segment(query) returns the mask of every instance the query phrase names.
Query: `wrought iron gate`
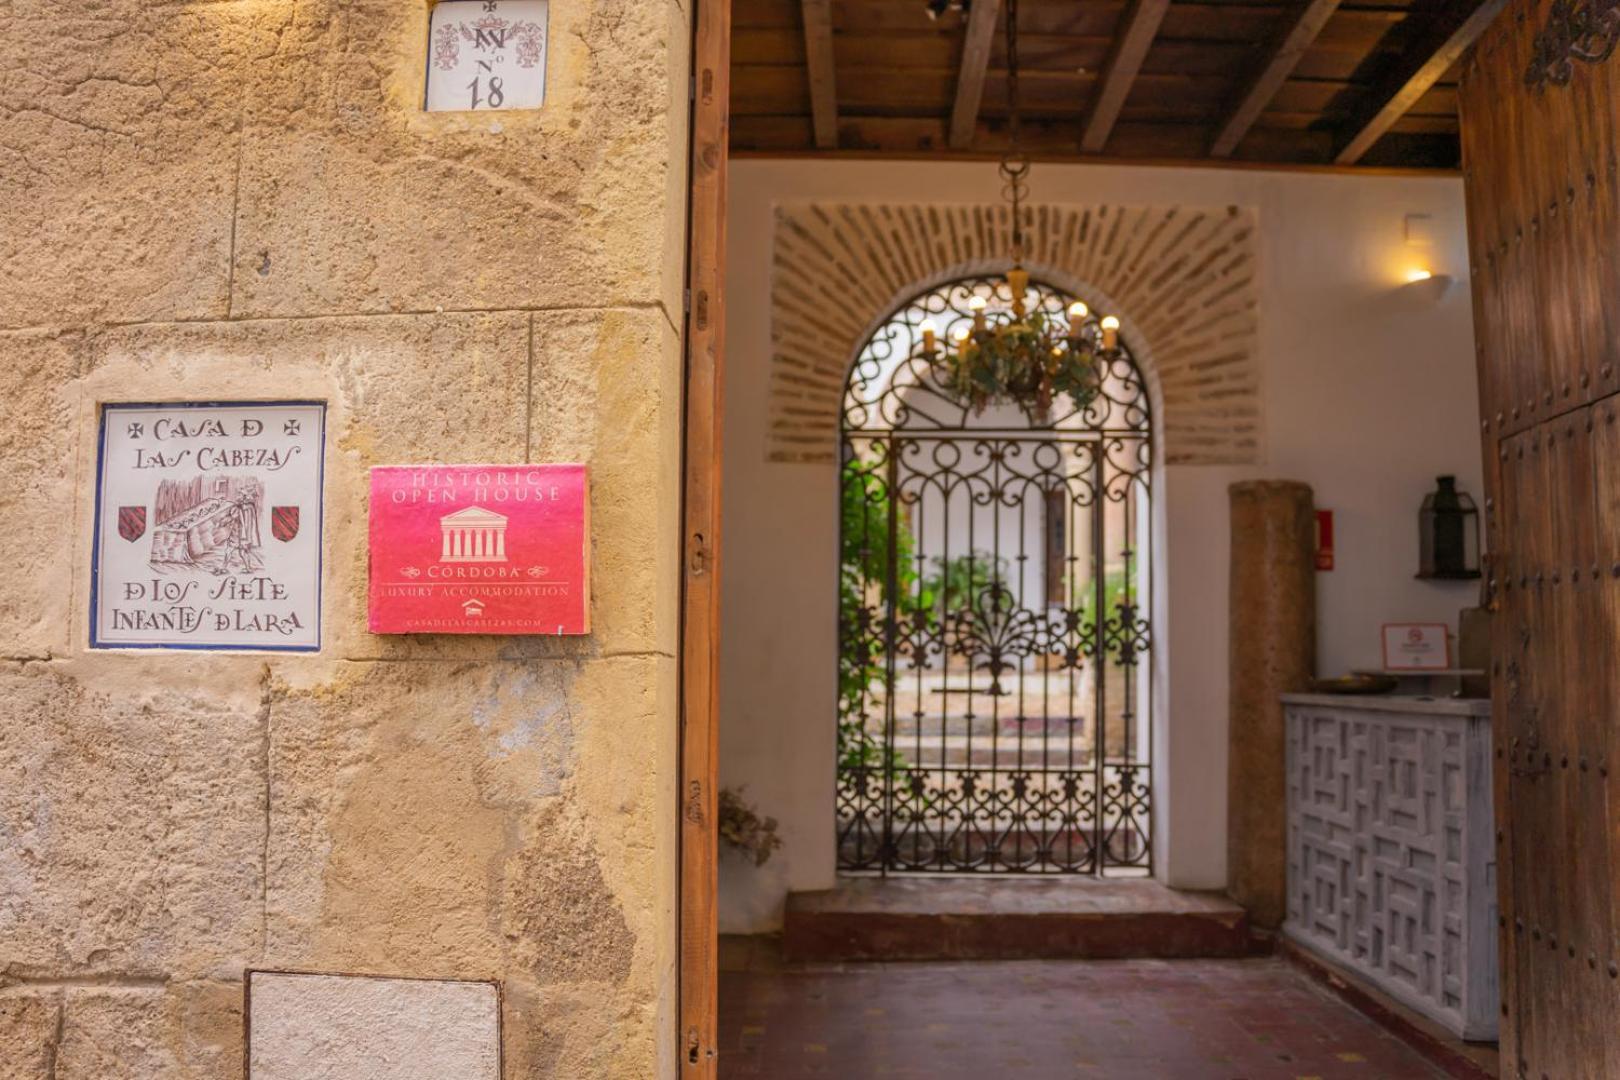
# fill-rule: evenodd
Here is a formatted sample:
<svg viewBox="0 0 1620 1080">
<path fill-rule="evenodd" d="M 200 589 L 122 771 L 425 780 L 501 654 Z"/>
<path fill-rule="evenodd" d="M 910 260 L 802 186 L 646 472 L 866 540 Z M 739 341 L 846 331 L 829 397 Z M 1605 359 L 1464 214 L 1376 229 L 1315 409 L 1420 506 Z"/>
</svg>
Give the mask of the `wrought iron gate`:
<svg viewBox="0 0 1620 1080">
<path fill-rule="evenodd" d="M 1008 302 L 1006 282 L 976 277 L 919 296 L 877 331 L 857 359 L 847 382 L 842 421 L 837 827 L 841 870 L 882 872 L 1145 873 L 1151 869 L 1151 654 L 1149 648 L 1152 435 L 1148 393 L 1127 348 L 1107 355 L 1099 396 L 1083 407 L 1061 398 L 1042 419 L 1003 404 L 976 414 L 948 391 L 919 349 L 925 320 L 949 335 L 972 321 L 971 299 Z M 1072 298 L 1035 283 L 1030 303 L 1060 319 Z"/>
</svg>

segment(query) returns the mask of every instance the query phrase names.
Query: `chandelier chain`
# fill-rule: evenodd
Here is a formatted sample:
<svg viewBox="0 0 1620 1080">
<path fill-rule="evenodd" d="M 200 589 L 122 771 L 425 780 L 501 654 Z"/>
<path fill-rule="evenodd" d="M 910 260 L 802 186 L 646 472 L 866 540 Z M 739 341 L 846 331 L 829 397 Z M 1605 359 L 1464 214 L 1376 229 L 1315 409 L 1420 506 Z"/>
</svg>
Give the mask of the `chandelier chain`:
<svg viewBox="0 0 1620 1080">
<path fill-rule="evenodd" d="M 1022 149 L 1020 73 L 1017 18 L 1018 0 L 1007 0 L 1006 29 L 1008 64 L 1009 120 L 1010 150 L 999 165 L 1003 181 L 1003 196 L 1011 203 L 1012 221 L 1012 255 L 1015 265 L 1022 265 L 1025 253 L 1022 206 L 1028 192 L 1027 181 L 1030 165 Z"/>
<path fill-rule="evenodd" d="M 1007 69 L 1009 106 L 1009 145 L 1000 162 L 999 172 L 1010 214 L 1011 265 L 1006 274 L 1007 309 L 991 312 L 995 293 L 971 297 L 972 326 L 956 329 L 940 350 L 936 327 L 923 326 L 923 355 L 952 393 L 978 413 L 995 403 L 1012 401 L 1044 425 L 1057 397 L 1066 397 L 1084 410 L 1100 393 L 1103 366 L 1118 347 L 1118 320 L 1110 315 L 1088 328 L 1089 308 L 1078 300 L 1068 306 L 1065 319 L 1029 309 L 1031 275 L 1024 265 L 1026 254 L 1026 221 L 1024 211 L 1031 165 L 1022 142 L 1018 12 L 1019 0 L 1005 0 Z"/>
<path fill-rule="evenodd" d="M 1007 43 L 1011 141 L 1014 156 L 1020 155 L 1021 98 L 1019 79 L 1019 58 L 1017 28 L 1017 16 L 1018 0 L 1007 0 Z"/>
</svg>

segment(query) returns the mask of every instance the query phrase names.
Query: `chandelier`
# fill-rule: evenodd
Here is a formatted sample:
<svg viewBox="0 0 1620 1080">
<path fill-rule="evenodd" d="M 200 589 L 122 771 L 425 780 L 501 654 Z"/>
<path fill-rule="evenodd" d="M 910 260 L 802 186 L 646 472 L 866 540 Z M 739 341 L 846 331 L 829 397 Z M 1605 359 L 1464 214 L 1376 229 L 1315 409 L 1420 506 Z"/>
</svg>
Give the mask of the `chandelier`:
<svg viewBox="0 0 1620 1080">
<path fill-rule="evenodd" d="M 1055 397 L 1064 393 L 1082 410 L 1097 396 L 1106 364 L 1119 354 L 1119 319 L 1110 315 L 1097 320 L 1082 301 L 1069 306 L 1066 320 L 1027 307 L 1029 273 L 1023 267 L 1026 250 L 1023 213 L 1030 163 L 1022 148 L 1017 25 L 1018 0 L 1007 0 L 1006 26 L 1010 115 L 1010 148 L 999 165 L 1004 197 L 1011 209 L 1011 268 L 1006 277 L 1009 306 L 994 309 L 983 295 L 970 300 L 973 326 L 961 328 L 943 347 L 931 322 L 922 324 L 922 359 L 932 367 L 936 381 L 979 414 L 992 405 L 1015 404 L 1036 422 L 1046 423 Z"/>
</svg>

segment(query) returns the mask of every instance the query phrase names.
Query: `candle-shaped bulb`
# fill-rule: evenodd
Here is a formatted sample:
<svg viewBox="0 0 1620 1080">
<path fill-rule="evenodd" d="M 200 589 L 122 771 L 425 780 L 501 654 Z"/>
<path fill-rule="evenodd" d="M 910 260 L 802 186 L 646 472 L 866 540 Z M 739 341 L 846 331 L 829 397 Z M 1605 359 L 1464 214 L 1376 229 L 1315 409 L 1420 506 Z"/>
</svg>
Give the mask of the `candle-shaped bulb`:
<svg viewBox="0 0 1620 1080">
<path fill-rule="evenodd" d="M 1107 316 L 1101 320 L 1103 343 L 1104 349 L 1113 349 L 1117 347 L 1120 322 L 1118 318 L 1113 316 Z"/>
<path fill-rule="evenodd" d="M 1026 309 L 1026 297 L 1030 275 L 1021 267 L 1015 267 L 1008 272 L 1008 280 L 1014 312 L 1020 319 L 1024 316 Z"/>
<path fill-rule="evenodd" d="M 987 306 L 986 298 L 979 296 L 975 296 L 970 301 L 969 306 L 973 316 L 975 331 L 985 329 L 985 314 Z"/>
<path fill-rule="evenodd" d="M 961 327 L 956 330 L 954 337 L 958 347 L 965 345 L 969 338 L 970 332 L 967 327 Z"/>
<path fill-rule="evenodd" d="M 1089 313 L 1087 305 L 1077 300 L 1068 308 L 1069 330 L 1072 337 L 1080 337 L 1084 321 Z"/>
<path fill-rule="evenodd" d="M 937 329 L 932 321 L 925 321 L 920 325 L 923 339 L 923 347 L 925 352 L 931 354 L 936 350 Z"/>
</svg>

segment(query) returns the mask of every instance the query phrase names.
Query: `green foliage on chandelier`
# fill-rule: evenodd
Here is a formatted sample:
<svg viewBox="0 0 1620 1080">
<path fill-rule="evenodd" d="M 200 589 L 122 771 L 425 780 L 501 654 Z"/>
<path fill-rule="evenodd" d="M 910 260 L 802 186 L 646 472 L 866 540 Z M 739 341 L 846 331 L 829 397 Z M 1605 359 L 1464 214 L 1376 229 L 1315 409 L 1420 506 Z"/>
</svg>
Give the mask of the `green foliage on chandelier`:
<svg viewBox="0 0 1620 1080">
<path fill-rule="evenodd" d="M 1101 381 L 1101 357 L 1086 340 L 1069 336 L 1068 324 L 1039 311 L 1027 315 L 988 320 L 983 329 L 972 331 L 966 339 L 936 355 L 933 361 L 945 386 L 978 414 L 990 405 L 1012 403 L 1036 420 L 1045 420 L 1056 397 L 1066 394 L 1078 408 L 1085 408 L 1098 394 Z"/>
</svg>

